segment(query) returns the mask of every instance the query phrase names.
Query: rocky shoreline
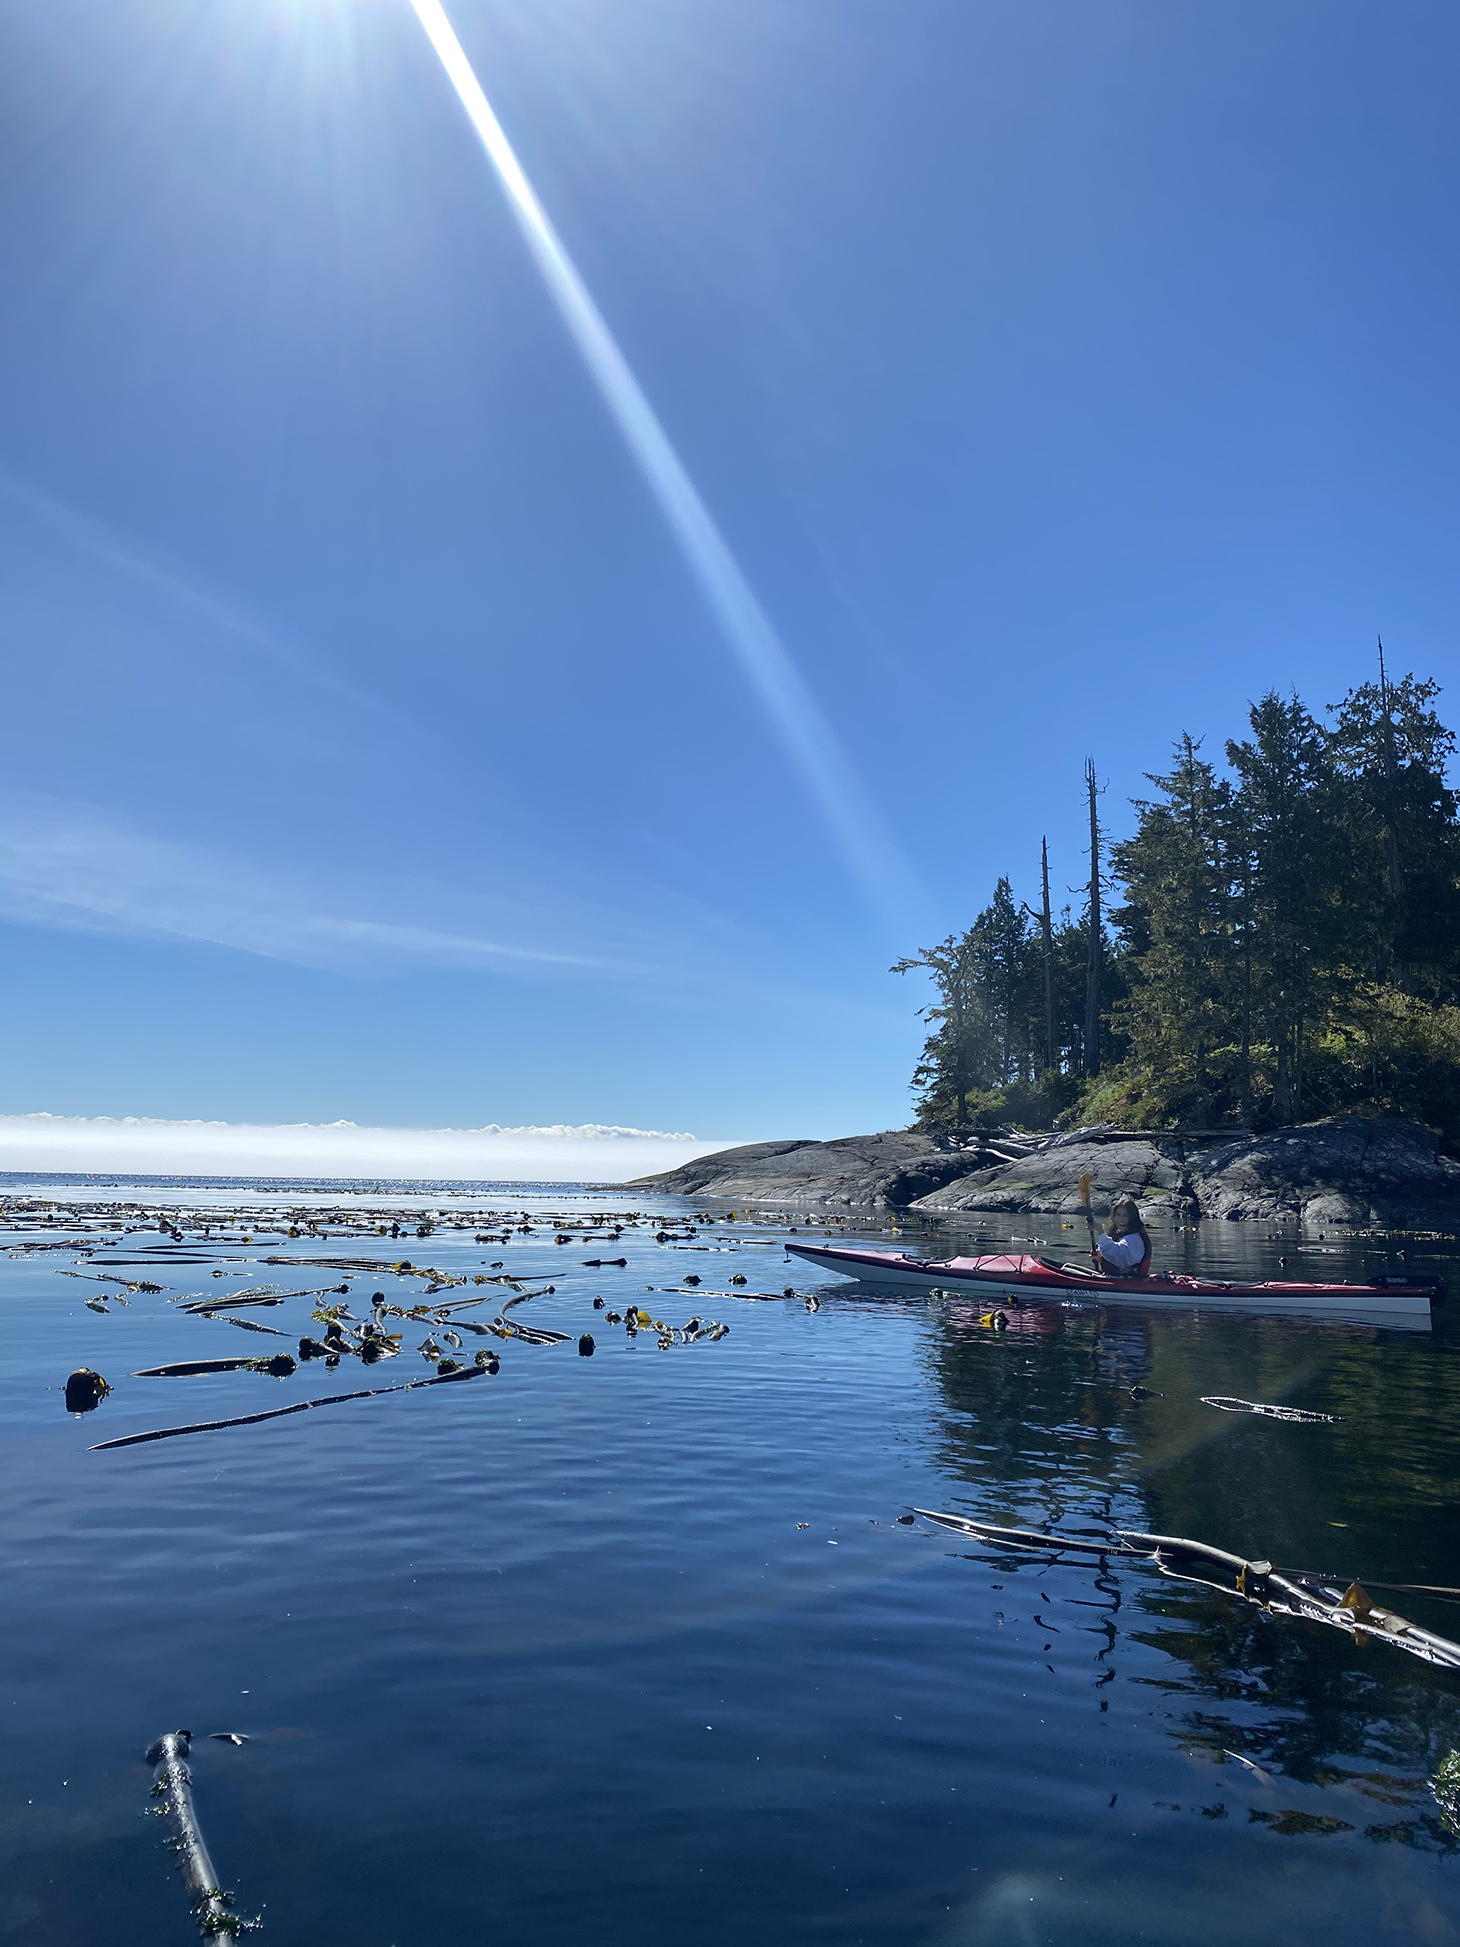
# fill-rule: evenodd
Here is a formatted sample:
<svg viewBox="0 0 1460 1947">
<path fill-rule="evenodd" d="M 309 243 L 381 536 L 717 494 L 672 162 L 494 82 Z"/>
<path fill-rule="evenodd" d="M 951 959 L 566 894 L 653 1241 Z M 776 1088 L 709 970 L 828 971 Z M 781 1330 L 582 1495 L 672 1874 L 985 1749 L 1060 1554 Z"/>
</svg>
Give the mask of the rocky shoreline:
<svg viewBox="0 0 1460 1947">
<path fill-rule="evenodd" d="M 1177 1222 L 1206 1218 L 1403 1229 L 1460 1229 L 1460 1162 L 1442 1151 L 1438 1137 L 1422 1125 L 1398 1119 L 1330 1119 L 1264 1133 L 1080 1131 L 1044 1138 L 994 1136 L 979 1148 L 949 1150 L 918 1131 L 890 1131 L 828 1142 L 790 1141 L 742 1145 L 623 1187 L 749 1203 L 758 1208 L 830 1208 L 931 1214 L 1068 1214 L 1078 1206 L 1078 1177 L 1090 1173 L 1097 1210 L 1120 1192 L 1134 1194 L 1150 1217 L 1164 1213 Z"/>
</svg>

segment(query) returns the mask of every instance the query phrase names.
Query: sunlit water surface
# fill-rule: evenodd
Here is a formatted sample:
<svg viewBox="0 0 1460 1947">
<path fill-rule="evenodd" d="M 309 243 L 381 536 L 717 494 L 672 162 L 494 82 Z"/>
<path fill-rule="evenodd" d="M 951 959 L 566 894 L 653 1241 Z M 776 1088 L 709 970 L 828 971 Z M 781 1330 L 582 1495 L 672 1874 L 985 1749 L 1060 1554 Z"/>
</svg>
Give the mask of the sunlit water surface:
<svg viewBox="0 0 1460 1947">
<path fill-rule="evenodd" d="M 608 1195 L 490 1190 L 405 1199 L 437 1210 L 534 1212 L 535 1234 L 495 1248 L 443 1223 L 429 1239 L 210 1243 L 163 1263 L 155 1228 L 98 1255 L 167 1287 L 99 1317 L 74 1253 L 50 1251 L 0 1261 L 5 1469 L 3 1928 L 14 1943 L 179 1944 L 196 1937 L 148 1799 L 147 1743 L 165 1728 L 193 1729 L 198 1813 L 223 1878 L 269 1942 L 414 1947 L 477 1939 L 555 1947 L 761 1942 L 943 1944 L 1460 1939 L 1460 1854 L 1426 1782 L 1460 1737 L 1460 1678 L 1129 1564 L 1044 1566 L 897 1521 L 914 1504 L 1029 1526 L 1129 1526 L 1197 1537 L 1287 1566 L 1430 1584 L 1460 1582 L 1460 1274 L 1451 1243 L 1407 1243 L 1407 1261 L 1454 1277 L 1457 1298 L 1428 1331 L 1371 1329 L 1303 1320 L 1074 1312 L 996 1335 L 966 1301 L 865 1294 L 785 1261 L 775 1228 L 739 1221 L 659 1246 L 653 1228 L 694 1206 Z M 292 1335 L 278 1341 L 177 1312 L 177 1295 L 325 1280 L 261 1263 L 276 1251 L 415 1259 L 473 1275 L 493 1262 L 557 1289 L 514 1315 L 597 1340 L 597 1350 L 505 1344 L 500 1375 L 117 1452 L 87 1452 L 97 1439 L 424 1375 L 409 1325 L 406 1357 L 372 1368 L 154 1381 L 127 1376 L 145 1364 L 292 1348 L 311 1302 L 249 1314 Z M 1315 1278 L 1397 1269 L 1399 1240 L 1272 1239 L 1249 1225 L 1157 1237 L 1161 1259 L 1218 1274 L 1275 1274 L 1280 1251 Z M 604 1324 L 593 1296 L 682 1324 L 693 1312 L 727 1321 L 727 1339 L 666 1350 Z M 654 1217 L 618 1243 L 555 1245 L 541 1213 L 640 1208 Z M 1268 1422 L 1201 1406 L 1209 1393 L 1341 1413 L 1334 1427 Z M 1051 1219 L 939 1232 L 949 1246 L 1034 1236 L 1069 1250 Z M 64 1375 L 85 1363 L 116 1387 L 84 1421 L 63 1410 Z M 1460 1608 L 1393 1598 L 1414 1620 L 1460 1636 Z M 421 1283 L 369 1276 L 353 1283 L 353 1311 L 382 1283 L 409 1305 Z M 135 1195 L 199 1207 L 202 1192 L 152 1183 Z M 799 1292 L 774 1304 L 729 1296 L 737 1271 L 757 1290 Z M 664 1293 L 693 1271 L 694 1297 Z"/>
</svg>

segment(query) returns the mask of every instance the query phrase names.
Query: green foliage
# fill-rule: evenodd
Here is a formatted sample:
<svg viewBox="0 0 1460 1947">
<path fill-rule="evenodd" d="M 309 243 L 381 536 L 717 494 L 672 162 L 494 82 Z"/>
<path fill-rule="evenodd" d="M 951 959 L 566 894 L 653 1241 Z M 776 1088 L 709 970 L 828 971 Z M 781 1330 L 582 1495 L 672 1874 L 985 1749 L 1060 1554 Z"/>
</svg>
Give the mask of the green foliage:
<svg viewBox="0 0 1460 1947">
<path fill-rule="evenodd" d="M 1136 829 L 1109 852 L 1126 898 L 1112 910 L 1101 997 L 1103 1073 L 1083 1043 L 1088 926 L 1065 909 L 1052 929 L 1047 971 L 1040 932 L 1005 880 L 968 932 L 896 966 L 930 971 L 940 992 L 914 1086 L 925 1127 L 1113 1121 L 1129 1127 L 1275 1125 L 1331 1114 L 1403 1115 L 1424 1121 L 1460 1145 L 1460 807 L 1444 776 L 1457 741 L 1432 708 L 1438 686 L 1409 675 L 1394 685 L 1382 679 L 1353 689 L 1322 724 L 1298 698 L 1269 693 L 1250 708 L 1250 736 L 1226 745 L 1227 773 L 1221 775 L 1189 734 L 1178 739 L 1169 771 L 1151 776 L 1154 796 L 1135 801 Z"/>
<path fill-rule="evenodd" d="M 925 971 L 933 978 L 938 999 L 920 1013 L 933 1027 L 913 1076 L 921 1126 L 932 1129 L 989 1128 L 1011 1121 L 1027 1127 L 1047 1127 L 1079 1097 L 1079 1072 L 1084 1063 L 1083 1029 L 1087 960 L 1087 930 L 1065 910 L 1052 930 L 1051 976 L 1054 1046 L 1048 1047 L 1042 940 L 1026 909 L 1016 905 L 1009 880 L 999 880 L 993 900 L 968 930 L 893 965 L 892 972 Z M 1107 1010 L 1125 993 L 1121 972 L 1106 952 L 1101 994 Z"/>
</svg>

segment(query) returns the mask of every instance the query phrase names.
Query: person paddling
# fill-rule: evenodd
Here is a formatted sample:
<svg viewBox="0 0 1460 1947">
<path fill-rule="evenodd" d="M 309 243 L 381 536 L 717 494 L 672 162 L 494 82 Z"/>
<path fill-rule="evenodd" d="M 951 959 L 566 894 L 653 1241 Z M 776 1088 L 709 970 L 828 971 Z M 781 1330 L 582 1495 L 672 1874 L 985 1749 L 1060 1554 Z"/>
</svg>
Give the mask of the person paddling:
<svg viewBox="0 0 1460 1947">
<path fill-rule="evenodd" d="M 1121 1197 L 1114 1202 L 1105 1232 L 1096 1239 L 1097 1248 L 1092 1254 L 1097 1268 L 1103 1275 L 1125 1279 L 1149 1276 L 1152 1254 L 1152 1243 L 1135 1200 Z"/>
</svg>

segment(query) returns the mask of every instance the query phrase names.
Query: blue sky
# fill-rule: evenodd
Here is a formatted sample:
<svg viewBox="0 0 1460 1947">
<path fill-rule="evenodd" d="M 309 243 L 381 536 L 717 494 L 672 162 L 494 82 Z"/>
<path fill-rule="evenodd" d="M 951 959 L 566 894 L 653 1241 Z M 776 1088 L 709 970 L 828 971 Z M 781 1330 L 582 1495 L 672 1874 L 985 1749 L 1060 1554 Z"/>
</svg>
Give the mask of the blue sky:
<svg viewBox="0 0 1460 1947">
<path fill-rule="evenodd" d="M 1083 758 L 1096 756 L 1112 827 L 1183 728 L 1219 747 L 1270 685 L 1324 705 L 1370 674 L 1377 629 L 1396 667 L 1455 680 L 1460 128 L 1452 109 L 1460 24 L 1453 7 L 706 0 L 448 0 L 447 9 L 514 151 L 806 691 L 886 853 L 873 871 L 748 680 L 563 326 L 489 162 L 407 0 L 13 0 L 0 79 L 6 280 L 0 420 L 0 622 L 8 645 L 1 866 L 7 1111 L 420 1125 L 606 1123 L 728 1137 L 834 1134 L 906 1121 L 921 994 L 889 962 L 970 919 L 1004 870 L 1032 898 L 1045 831 L 1058 886 L 1078 879 Z"/>
</svg>

